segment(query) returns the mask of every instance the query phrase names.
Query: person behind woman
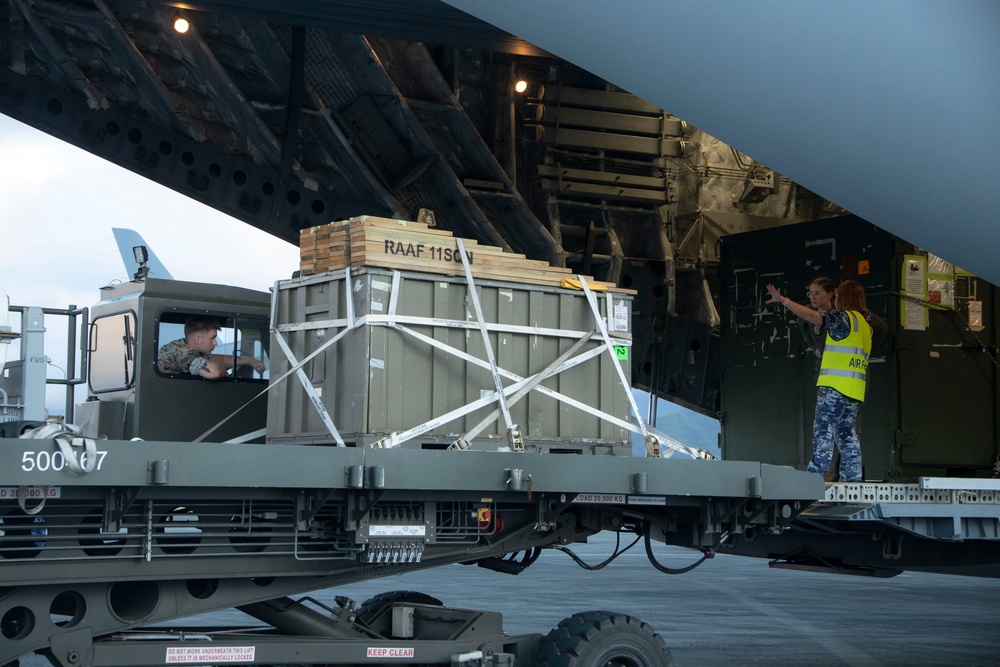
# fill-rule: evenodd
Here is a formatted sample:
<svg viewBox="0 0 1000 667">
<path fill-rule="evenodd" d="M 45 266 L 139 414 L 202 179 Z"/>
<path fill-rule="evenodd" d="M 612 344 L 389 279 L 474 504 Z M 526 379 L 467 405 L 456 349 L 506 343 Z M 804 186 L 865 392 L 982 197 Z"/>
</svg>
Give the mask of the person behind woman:
<svg viewBox="0 0 1000 667">
<path fill-rule="evenodd" d="M 806 470 L 822 475 L 828 471 L 835 441 L 839 442 L 841 455 L 840 480 L 846 482 L 860 481 L 862 477 L 862 458 L 856 428 L 857 417 L 865 396 L 868 360 L 872 344 L 872 329 L 866 319 L 868 312 L 863 288 L 859 283 L 849 280 L 841 284 L 836 290 L 836 307 L 821 313 L 784 297 L 774 285 L 766 285 L 771 298 L 766 303 L 781 303 L 798 317 L 814 325 L 825 326 L 827 333 L 817 384 L 817 403 L 814 423 L 813 456 Z"/>
<path fill-rule="evenodd" d="M 807 293 L 811 307 L 821 313 L 834 307 L 836 285 L 834 281 L 827 277 L 817 277 L 810 283 Z M 801 318 L 798 323 L 800 332 L 806 345 L 806 352 L 812 352 L 816 358 L 816 373 L 820 370 L 821 357 L 826 337 L 826 332 L 823 326 L 810 323 Z"/>
</svg>

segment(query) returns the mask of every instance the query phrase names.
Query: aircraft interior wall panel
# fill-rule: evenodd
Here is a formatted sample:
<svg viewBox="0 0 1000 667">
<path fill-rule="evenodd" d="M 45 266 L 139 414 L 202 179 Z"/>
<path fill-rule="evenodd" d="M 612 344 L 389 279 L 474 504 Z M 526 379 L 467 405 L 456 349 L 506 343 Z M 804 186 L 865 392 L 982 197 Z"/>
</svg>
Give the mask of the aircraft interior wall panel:
<svg viewBox="0 0 1000 667">
<path fill-rule="evenodd" d="M 729 459 L 758 460 L 804 467 L 812 454 L 812 429 L 815 406 L 816 357 L 810 350 L 796 318 L 779 305 L 766 305 L 768 283 L 774 283 L 787 297 L 808 305 L 806 293 L 811 280 L 824 275 L 838 283 L 845 278 L 857 279 L 865 288 L 871 309 L 888 321 L 892 331 L 894 319 L 887 299 L 894 267 L 892 237 L 859 218 L 845 217 L 787 228 L 730 235 L 723 240 L 721 279 L 723 381 L 722 385 L 722 431 L 724 456 Z M 882 352 L 874 351 L 871 382 L 860 426 L 866 477 L 881 477 L 890 473 L 895 429 L 895 389 L 890 374 L 881 370 L 893 362 L 891 353 L 883 363 L 874 361 Z"/>
<path fill-rule="evenodd" d="M 779 229 L 735 234 L 724 239 L 721 270 L 722 352 L 724 372 L 722 382 L 722 425 L 724 458 L 804 466 L 810 457 L 815 401 L 815 360 L 789 311 L 767 304 L 766 283 L 772 283 L 800 303 L 809 303 L 804 292 L 813 278 L 824 275 L 835 280 L 856 279 L 865 287 L 868 306 L 888 323 L 889 333 L 884 344 L 872 352 L 868 393 L 858 422 L 867 479 L 943 474 L 966 476 L 987 476 L 997 460 L 997 365 L 988 352 L 996 350 L 996 288 L 981 279 L 960 275 L 953 281 L 955 309 L 946 312 L 927 309 L 925 330 L 907 322 L 901 295 L 905 290 L 904 271 L 909 261 L 927 254 L 859 218 L 849 216 Z M 967 314 L 970 300 L 982 303 L 982 329 L 970 330 Z"/>
<path fill-rule="evenodd" d="M 999 405 L 997 351 L 997 288 L 980 278 L 968 277 L 958 281 L 967 285 L 958 290 L 955 312 L 932 311 L 928 313 L 926 330 L 902 330 L 899 337 L 897 379 L 900 397 L 900 456 L 903 467 L 943 467 L 952 476 L 966 476 L 976 469 L 995 468 L 1000 460 Z M 982 328 L 969 328 L 967 317 L 969 302 L 979 302 L 982 306 Z"/>
</svg>

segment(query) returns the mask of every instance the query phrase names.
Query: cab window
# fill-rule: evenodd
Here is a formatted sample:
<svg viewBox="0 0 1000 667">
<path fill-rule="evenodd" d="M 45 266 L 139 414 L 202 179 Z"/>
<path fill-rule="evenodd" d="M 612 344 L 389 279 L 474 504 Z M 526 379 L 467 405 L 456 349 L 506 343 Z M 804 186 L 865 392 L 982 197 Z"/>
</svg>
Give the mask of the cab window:
<svg viewBox="0 0 1000 667">
<path fill-rule="evenodd" d="M 136 336 L 136 316 L 134 312 L 130 311 L 97 318 L 91 324 L 89 355 L 89 386 L 92 393 L 99 393 L 127 389 L 133 386 L 135 378 Z"/>
<path fill-rule="evenodd" d="M 212 354 L 229 357 L 229 363 L 225 364 L 229 369 L 229 375 L 234 381 L 245 382 L 266 382 L 269 378 L 269 337 L 267 320 L 263 318 L 228 314 L 208 313 L 197 313 L 169 311 L 160 314 L 156 328 L 156 361 L 159 356 L 159 349 L 165 345 L 184 338 L 184 326 L 189 317 L 196 315 L 212 317 L 221 325 L 217 333 L 217 342 Z M 171 378 L 198 379 L 202 378 L 188 374 L 164 374 L 155 366 L 157 375 Z M 262 373 L 255 372 L 252 366 L 245 362 L 250 358 L 263 362 L 265 368 Z M 241 363 L 233 363 L 237 359 Z"/>
</svg>

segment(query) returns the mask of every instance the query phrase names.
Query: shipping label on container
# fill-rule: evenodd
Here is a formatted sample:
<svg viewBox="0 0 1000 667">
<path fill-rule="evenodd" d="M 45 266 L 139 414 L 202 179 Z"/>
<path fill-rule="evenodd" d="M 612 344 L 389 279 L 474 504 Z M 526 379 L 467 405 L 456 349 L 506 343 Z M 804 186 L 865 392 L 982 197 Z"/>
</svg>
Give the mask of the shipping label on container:
<svg viewBox="0 0 1000 667">
<path fill-rule="evenodd" d="M 613 327 L 613 331 L 621 331 L 625 332 L 629 331 L 630 325 L 630 308 L 628 304 L 619 300 L 614 306 Z"/>
</svg>

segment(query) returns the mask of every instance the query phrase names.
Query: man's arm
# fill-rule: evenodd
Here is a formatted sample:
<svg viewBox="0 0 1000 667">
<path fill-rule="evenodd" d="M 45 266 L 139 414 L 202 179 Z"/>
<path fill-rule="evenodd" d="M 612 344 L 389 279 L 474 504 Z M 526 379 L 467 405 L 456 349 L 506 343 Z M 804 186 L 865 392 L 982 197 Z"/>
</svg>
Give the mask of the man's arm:
<svg viewBox="0 0 1000 667">
<path fill-rule="evenodd" d="M 253 367 L 254 371 L 261 373 L 265 370 L 264 364 L 261 360 L 248 356 L 240 356 L 236 358 L 236 366 L 248 365 Z M 233 357 L 229 355 L 211 354 L 211 361 L 220 365 L 225 370 L 233 367 Z"/>
<path fill-rule="evenodd" d="M 205 364 L 197 373 L 199 376 L 208 380 L 215 380 L 223 378 L 227 376 L 226 370 L 224 366 L 214 360 L 208 360 Z"/>
<path fill-rule="evenodd" d="M 160 372 L 173 375 L 193 375 L 207 377 L 201 373 L 207 360 L 196 352 L 190 349 L 182 339 L 167 344 L 160 348 L 157 363 Z"/>
</svg>

